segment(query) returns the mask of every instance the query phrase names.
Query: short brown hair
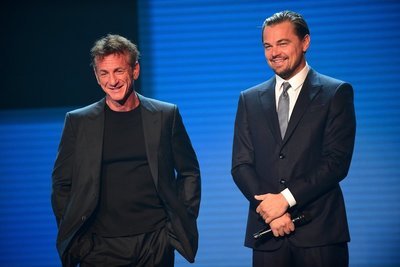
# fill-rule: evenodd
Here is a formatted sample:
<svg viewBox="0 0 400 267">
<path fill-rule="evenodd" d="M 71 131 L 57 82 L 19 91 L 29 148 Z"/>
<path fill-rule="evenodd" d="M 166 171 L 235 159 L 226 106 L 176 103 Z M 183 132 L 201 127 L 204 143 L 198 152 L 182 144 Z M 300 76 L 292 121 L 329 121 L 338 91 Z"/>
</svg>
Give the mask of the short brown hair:
<svg viewBox="0 0 400 267">
<path fill-rule="evenodd" d="M 274 14 L 270 17 L 265 20 L 262 26 L 262 41 L 263 39 L 263 33 L 266 26 L 269 26 L 278 24 L 286 21 L 291 22 L 294 26 L 296 35 L 301 39 L 303 39 L 306 35 L 310 35 L 310 32 L 307 24 L 305 20 L 301 14 L 292 11 L 286 10 L 287 11 L 282 11 Z"/>
</svg>

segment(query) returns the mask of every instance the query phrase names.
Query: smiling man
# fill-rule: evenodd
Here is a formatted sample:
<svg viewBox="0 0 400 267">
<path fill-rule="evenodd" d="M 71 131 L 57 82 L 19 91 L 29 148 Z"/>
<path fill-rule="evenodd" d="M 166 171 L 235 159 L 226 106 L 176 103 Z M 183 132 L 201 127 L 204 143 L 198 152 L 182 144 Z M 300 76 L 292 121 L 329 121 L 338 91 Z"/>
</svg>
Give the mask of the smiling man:
<svg viewBox="0 0 400 267">
<path fill-rule="evenodd" d="M 348 266 L 348 251 L 347 244 L 350 240 L 344 201 L 339 182 L 347 176 L 353 152 L 356 127 L 352 85 L 318 73 L 307 64 L 305 55 L 310 45 L 310 32 L 304 19 L 300 14 L 290 11 L 284 11 L 275 14 L 265 20 L 262 30 L 262 39 L 266 60 L 271 68 L 275 72 L 275 76 L 263 83 L 241 92 L 236 116 L 232 160 L 232 176 L 238 187 L 250 203 L 249 208 L 245 245 L 253 249 L 253 266 L 259 267 L 274 266 L 302 267 L 307 266 L 333 267 Z M 272 233 L 255 238 L 254 234 L 264 228 L 269 228 Z M 306 215 L 308 221 L 302 225 L 294 225 L 296 221 Z"/>
<path fill-rule="evenodd" d="M 134 82 L 139 78 L 140 66 L 138 60 L 139 52 L 136 46 L 124 37 L 117 35 L 108 35 L 95 43 L 91 51 L 93 68 L 98 83 L 104 92 L 106 97 L 96 103 L 67 113 L 57 156 L 52 175 L 52 205 L 58 226 L 57 247 L 63 266 L 128 266 L 165 267 L 174 266 L 174 249 L 178 250 L 189 262 L 194 262 L 198 244 L 198 234 L 196 221 L 199 210 L 201 190 L 199 165 L 196 156 L 176 105 L 163 102 L 141 96 L 134 89 Z"/>
</svg>

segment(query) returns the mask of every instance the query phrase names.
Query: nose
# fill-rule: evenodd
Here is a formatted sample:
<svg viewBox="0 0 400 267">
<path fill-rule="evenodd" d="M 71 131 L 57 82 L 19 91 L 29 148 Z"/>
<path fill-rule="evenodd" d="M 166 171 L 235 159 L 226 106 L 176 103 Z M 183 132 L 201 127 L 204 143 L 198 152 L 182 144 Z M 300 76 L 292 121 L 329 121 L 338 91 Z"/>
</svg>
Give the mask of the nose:
<svg viewBox="0 0 400 267">
<path fill-rule="evenodd" d="M 272 57 L 274 57 L 280 54 L 280 50 L 279 47 L 275 46 L 273 48 L 272 46 L 270 50 Z"/>
<path fill-rule="evenodd" d="M 115 87 L 117 85 L 118 81 L 118 80 L 115 76 L 115 75 L 111 73 L 109 77 L 109 84 L 111 87 Z"/>
</svg>

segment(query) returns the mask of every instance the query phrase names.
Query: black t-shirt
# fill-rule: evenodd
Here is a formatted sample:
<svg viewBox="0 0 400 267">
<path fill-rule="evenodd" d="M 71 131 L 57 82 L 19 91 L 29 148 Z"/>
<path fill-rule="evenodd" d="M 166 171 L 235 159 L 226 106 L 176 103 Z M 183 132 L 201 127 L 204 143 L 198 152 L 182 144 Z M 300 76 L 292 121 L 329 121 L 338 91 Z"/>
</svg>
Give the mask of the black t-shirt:
<svg viewBox="0 0 400 267">
<path fill-rule="evenodd" d="M 106 104 L 105 115 L 105 121 L 103 145 L 103 154 L 101 176 L 101 189 L 99 202 L 93 228 L 95 232 L 103 236 L 126 236 L 149 232 L 163 226 L 166 219 L 166 213 L 156 190 L 147 159 L 141 114 L 139 108 L 126 112 L 120 112 L 112 111 Z"/>
</svg>

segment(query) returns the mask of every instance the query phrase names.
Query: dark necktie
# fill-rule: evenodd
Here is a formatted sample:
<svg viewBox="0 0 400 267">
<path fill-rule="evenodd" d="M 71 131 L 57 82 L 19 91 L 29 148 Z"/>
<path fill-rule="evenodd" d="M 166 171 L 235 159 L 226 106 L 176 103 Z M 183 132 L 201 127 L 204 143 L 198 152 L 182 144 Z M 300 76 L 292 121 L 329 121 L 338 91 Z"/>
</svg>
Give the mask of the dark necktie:
<svg viewBox="0 0 400 267">
<path fill-rule="evenodd" d="M 287 92 L 288 90 L 291 86 L 288 82 L 283 82 L 282 85 L 283 90 L 279 98 L 278 107 L 278 116 L 281 134 L 282 139 L 284 138 L 286 130 L 288 125 L 289 113 L 289 96 Z"/>
</svg>

